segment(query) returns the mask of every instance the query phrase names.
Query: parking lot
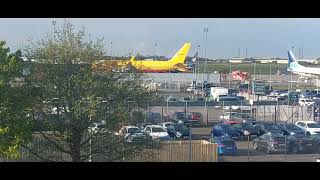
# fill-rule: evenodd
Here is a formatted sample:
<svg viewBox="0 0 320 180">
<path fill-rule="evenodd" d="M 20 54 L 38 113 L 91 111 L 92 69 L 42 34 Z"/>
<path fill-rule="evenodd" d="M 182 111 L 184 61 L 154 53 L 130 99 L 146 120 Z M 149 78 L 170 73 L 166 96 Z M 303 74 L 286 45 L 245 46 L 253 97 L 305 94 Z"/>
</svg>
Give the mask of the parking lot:
<svg viewBox="0 0 320 180">
<path fill-rule="evenodd" d="M 319 154 L 307 153 L 309 154 L 267 154 L 264 152 L 257 151 L 253 149 L 253 141 L 249 141 L 249 159 L 248 156 L 248 141 L 243 140 L 245 141 L 237 141 L 236 143 L 238 150 L 238 155 L 236 156 L 219 156 L 219 162 L 273 162 L 315 162 Z M 197 139 L 208 139 L 210 136 L 210 132 L 212 128 L 208 127 L 201 127 L 199 128 L 192 128 L 192 133 L 194 134 L 194 138 Z"/>
</svg>

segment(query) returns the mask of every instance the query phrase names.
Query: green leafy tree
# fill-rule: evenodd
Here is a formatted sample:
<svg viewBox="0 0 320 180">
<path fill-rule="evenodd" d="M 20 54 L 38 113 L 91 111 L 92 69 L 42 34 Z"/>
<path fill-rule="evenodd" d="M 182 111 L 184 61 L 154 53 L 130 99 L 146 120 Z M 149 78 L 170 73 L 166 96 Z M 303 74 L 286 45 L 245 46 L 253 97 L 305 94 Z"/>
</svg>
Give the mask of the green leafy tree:
<svg viewBox="0 0 320 180">
<path fill-rule="evenodd" d="M 30 109 L 30 103 L 27 99 L 29 92 L 27 87 L 28 85 L 27 81 L 25 81 L 23 74 L 23 61 L 21 58 L 21 51 L 19 50 L 14 53 L 10 53 L 10 49 L 5 47 L 5 42 L 0 40 L 0 155 L 3 157 L 12 159 L 20 157 L 19 148 L 21 144 L 25 140 L 30 139 L 30 135 L 31 119 L 27 116 Z"/>
<path fill-rule="evenodd" d="M 105 54 L 104 50 L 103 39 L 92 40 L 87 34 L 84 28 L 78 31 L 74 27 L 71 23 L 65 22 L 61 28 L 57 28 L 54 32 L 48 34 L 42 39 L 38 41 L 32 41 L 26 48 L 26 56 L 36 62 L 32 64 L 31 74 L 29 76 L 33 90 L 37 87 L 35 94 L 31 99 L 33 105 L 32 110 L 33 139 L 32 143 L 26 143 L 22 146 L 33 154 L 37 159 L 41 159 L 47 161 L 72 161 L 77 162 L 90 160 L 117 161 L 129 158 L 140 153 L 145 149 L 158 147 L 158 144 L 146 137 L 143 142 L 135 143 L 130 143 L 122 136 L 113 134 L 119 129 L 119 125 L 129 123 L 131 112 L 147 107 L 147 102 L 151 100 L 151 95 L 141 86 L 142 82 L 141 74 L 132 72 L 117 73 L 112 71 L 95 71 L 91 68 L 93 62 L 102 58 Z M 101 127 L 96 130 L 92 130 L 91 125 L 94 123 L 100 123 Z M 64 158 L 52 156 L 56 154 L 62 154 Z"/>
</svg>

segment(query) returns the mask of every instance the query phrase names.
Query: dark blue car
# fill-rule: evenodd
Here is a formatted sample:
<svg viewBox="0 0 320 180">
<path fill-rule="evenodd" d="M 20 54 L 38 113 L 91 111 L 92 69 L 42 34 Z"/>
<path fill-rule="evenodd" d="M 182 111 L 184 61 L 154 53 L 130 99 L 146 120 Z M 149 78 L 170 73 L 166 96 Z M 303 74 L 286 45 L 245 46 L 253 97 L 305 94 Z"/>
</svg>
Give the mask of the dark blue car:
<svg viewBox="0 0 320 180">
<path fill-rule="evenodd" d="M 233 139 L 240 139 L 241 134 L 232 126 L 229 124 L 219 124 L 215 126 L 214 126 L 211 132 L 211 136 L 214 137 L 229 137 Z"/>
<path fill-rule="evenodd" d="M 238 153 L 237 147 L 235 143 L 231 138 L 227 137 L 214 137 L 209 140 L 213 143 L 216 143 L 218 147 L 218 154 L 221 155 L 237 155 Z"/>
</svg>

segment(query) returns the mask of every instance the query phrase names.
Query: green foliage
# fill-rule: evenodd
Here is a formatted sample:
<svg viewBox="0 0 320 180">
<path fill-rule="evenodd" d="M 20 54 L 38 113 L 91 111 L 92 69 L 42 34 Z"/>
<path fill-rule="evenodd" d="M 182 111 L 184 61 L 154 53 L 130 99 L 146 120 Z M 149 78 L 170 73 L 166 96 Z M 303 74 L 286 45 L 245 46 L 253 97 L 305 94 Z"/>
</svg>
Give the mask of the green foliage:
<svg viewBox="0 0 320 180">
<path fill-rule="evenodd" d="M 28 95 L 28 91 L 27 84 L 24 80 L 22 76 L 22 69 L 23 63 L 21 58 L 21 50 L 11 54 L 9 48 L 5 48 L 5 42 L 0 40 L 0 155 L 7 158 L 15 158 L 19 157 L 19 148 L 21 143 L 30 139 L 30 135 L 29 131 L 30 127 L 30 120 L 27 116 L 29 104 L 25 100 Z"/>
<path fill-rule="evenodd" d="M 105 131 L 110 132 L 118 131 L 119 125 L 129 123 L 131 112 L 147 107 L 147 102 L 151 99 L 149 94 L 141 85 L 142 83 L 141 74 L 128 72 L 124 73 L 117 73 L 109 71 L 93 71 L 91 65 L 96 59 L 101 59 L 104 54 L 103 40 L 101 39 L 94 41 L 89 38 L 84 30 L 76 31 L 72 24 L 65 22 L 61 29 L 58 29 L 51 34 L 47 34 L 42 40 L 30 43 L 26 50 L 26 55 L 31 59 L 36 59 L 38 63 L 32 64 L 32 73 L 28 79 L 32 85 L 37 87 L 38 95 L 31 98 L 32 102 L 33 119 L 32 124 L 37 126 L 38 135 L 47 142 L 47 148 L 56 150 L 69 155 L 73 161 L 83 161 L 87 160 L 89 156 L 88 148 L 90 140 L 94 137 L 103 135 L 96 132 L 91 135 L 88 130 L 90 125 L 95 122 L 106 121 L 106 127 Z M 127 146 L 123 138 L 108 136 L 107 144 L 102 147 L 98 146 L 90 152 L 93 154 L 103 154 L 108 159 L 116 159 L 110 152 L 125 151 Z M 129 154 L 140 152 L 144 146 L 134 149 L 130 149 Z M 39 152 L 32 151 L 38 155 L 45 159 L 52 160 Z M 43 130 L 51 131 L 45 133 Z"/>
</svg>

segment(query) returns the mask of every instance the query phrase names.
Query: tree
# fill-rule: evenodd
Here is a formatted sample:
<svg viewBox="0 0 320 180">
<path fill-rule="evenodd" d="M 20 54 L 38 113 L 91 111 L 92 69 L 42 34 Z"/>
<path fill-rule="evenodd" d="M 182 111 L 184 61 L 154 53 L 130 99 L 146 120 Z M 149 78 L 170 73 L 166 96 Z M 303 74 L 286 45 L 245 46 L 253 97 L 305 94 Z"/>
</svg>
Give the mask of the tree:
<svg viewBox="0 0 320 180">
<path fill-rule="evenodd" d="M 26 100 L 29 93 L 27 86 L 27 82 L 23 78 L 22 68 L 23 66 L 23 61 L 21 58 L 21 51 L 19 50 L 14 53 L 10 53 L 9 48 L 5 48 L 5 42 L 0 40 L 0 109 L 0 155 L 3 157 L 10 158 L 10 159 L 19 157 L 19 147 L 23 140 L 30 139 L 30 127 L 31 123 L 30 118 L 27 117 L 28 111 L 31 104 L 28 100 Z"/>
<path fill-rule="evenodd" d="M 94 71 L 91 67 L 92 63 L 105 55 L 103 43 L 103 39 L 92 40 L 83 28 L 77 32 L 71 23 L 65 22 L 61 29 L 56 29 L 53 33 L 49 33 L 42 39 L 38 41 L 33 41 L 25 48 L 26 56 L 30 59 L 34 59 L 38 63 L 33 63 L 31 73 L 28 78 L 32 82 L 29 89 L 35 89 L 37 86 L 37 93 L 29 100 L 33 103 L 32 111 L 33 139 L 32 143 L 24 143 L 23 147 L 29 151 L 36 157 L 48 161 L 62 160 L 53 156 L 49 157 L 45 149 L 50 150 L 49 154 L 54 154 L 59 153 L 69 157 L 63 160 L 70 160 L 76 162 L 85 161 L 93 157 L 101 157 L 106 161 L 115 161 L 130 157 L 138 153 L 147 148 L 157 147 L 158 144 L 148 138 L 142 143 L 129 143 L 121 136 L 113 135 L 119 128 L 119 124 L 124 124 L 129 123 L 129 115 L 138 108 L 142 109 L 147 107 L 147 102 L 151 99 L 151 95 L 141 86 L 142 82 L 141 74 L 132 72 L 117 73 L 112 71 Z M 105 127 L 96 131 L 90 131 L 90 126 L 93 123 L 99 123 Z M 35 147 L 41 144 L 43 148 Z"/>
</svg>

